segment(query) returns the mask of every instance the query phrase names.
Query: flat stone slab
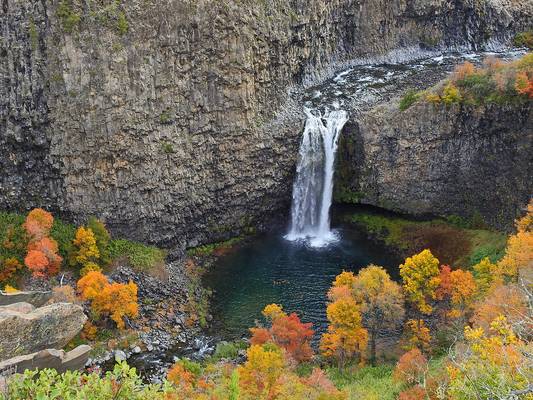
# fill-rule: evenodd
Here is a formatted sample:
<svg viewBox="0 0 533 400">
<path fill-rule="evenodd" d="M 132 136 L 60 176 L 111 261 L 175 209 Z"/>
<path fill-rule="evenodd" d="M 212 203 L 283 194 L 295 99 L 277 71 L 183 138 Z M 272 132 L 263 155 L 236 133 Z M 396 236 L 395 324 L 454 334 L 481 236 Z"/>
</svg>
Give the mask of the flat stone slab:
<svg viewBox="0 0 533 400">
<path fill-rule="evenodd" d="M 68 352 L 62 350 L 48 349 L 26 355 L 14 357 L 4 361 L 0 362 L 0 376 L 5 378 L 16 373 L 21 373 L 28 369 L 30 370 L 39 369 L 51 368 L 55 369 L 59 372 L 64 372 L 68 370 L 81 370 L 85 365 L 88 359 L 91 350 L 91 346 L 85 345 L 81 345 Z"/>
<path fill-rule="evenodd" d="M 80 332 L 87 319 L 81 306 L 69 303 L 56 303 L 32 310 L 31 305 L 23 303 L 17 303 L 9 306 L 0 308 L 0 361 L 14 357 L 51 348 L 62 348 L 75 336 Z"/>
</svg>

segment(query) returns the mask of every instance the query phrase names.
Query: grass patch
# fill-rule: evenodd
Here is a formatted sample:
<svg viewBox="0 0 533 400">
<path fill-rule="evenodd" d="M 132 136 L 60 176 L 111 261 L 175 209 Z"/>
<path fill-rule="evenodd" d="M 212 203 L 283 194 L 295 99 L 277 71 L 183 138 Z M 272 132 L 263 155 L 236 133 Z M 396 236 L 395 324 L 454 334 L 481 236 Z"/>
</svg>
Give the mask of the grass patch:
<svg viewBox="0 0 533 400">
<path fill-rule="evenodd" d="M 166 253 L 165 251 L 154 246 L 145 245 L 140 243 L 122 239 L 111 240 L 110 247 L 110 256 L 112 260 L 125 259 L 129 263 L 131 267 L 138 271 L 147 271 L 153 268 L 160 267 L 165 263 Z"/>
<path fill-rule="evenodd" d="M 417 253 L 428 247 L 441 262 L 455 266 L 469 267 L 474 265 L 487 256 L 494 262 L 498 261 L 503 255 L 507 238 L 503 233 L 482 229 L 472 229 L 464 227 L 470 225 L 466 220 L 458 217 L 452 219 L 453 223 L 440 219 L 435 219 L 428 221 L 417 221 L 395 216 L 391 217 L 372 213 L 358 213 L 345 217 L 346 222 L 352 223 L 363 229 L 372 237 L 382 242 L 388 247 L 398 252 L 403 256 L 409 256 Z"/>
<path fill-rule="evenodd" d="M 192 248 L 187 250 L 187 256 L 201 256 L 216 255 L 221 254 L 230 249 L 244 239 L 243 235 L 238 237 L 232 238 L 226 241 L 213 243 Z"/>
<path fill-rule="evenodd" d="M 381 365 L 374 367 L 371 366 L 360 368 L 356 366 L 349 367 L 342 371 L 337 368 L 328 368 L 326 371 L 333 383 L 338 387 L 346 390 L 350 400 L 392 400 L 396 399 L 402 387 L 393 381 L 392 377 L 392 373 L 395 368 L 391 365 Z"/>
<path fill-rule="evenodd" d="M 420 93 L 417 90 L 409 89 L 401 99 L 399 103 L 399 108 L 402 112 L 406 110 L 414 104 L 420 97 Z"/>
</svg>

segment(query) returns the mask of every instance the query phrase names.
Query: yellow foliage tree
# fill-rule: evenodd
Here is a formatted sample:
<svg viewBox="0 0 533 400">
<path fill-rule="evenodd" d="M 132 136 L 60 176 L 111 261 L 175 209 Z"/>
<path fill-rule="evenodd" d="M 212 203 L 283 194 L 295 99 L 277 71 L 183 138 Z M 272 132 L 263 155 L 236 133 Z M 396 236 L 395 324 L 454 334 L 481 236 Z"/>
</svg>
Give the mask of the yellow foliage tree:
<svg viewBox="0 0 533 400">
<path fill-rule="evenodd" d="M 96 242 L 95 235 L 91 229 L 80 226 L 77 231 L 73 243 L 76 248 L 71 263 L 82 268 L 89 266 L 91 268 L 86 268 L 86 273 L 90 270 L 95 270 L 94 267 L 98 262 L 100 255 Z"/>
<path fill-rule="evenodd" d="M 485 257 L 477 264 L 473 266 L 475 280 L 478 288 L 479 295 L 484 295 L 493 285 L 498 283 L 502 283 L 498 278 L 498 268 L 496 264 L 492 263 L 488 257 Z"/>
<path fill-rule="evenodd" d="M 417 348 L 422 351 L 427 353 L 430 349 L 430 345 L 431 339 L 430 330 L 425 324 L 424 320 L 417 320 L 411 319 L 406 322 L 404 333 L 405 339 L 405 343 L 402 347 L 406 350 L 409 350 Z"/>
<path fill-rule="evenodd" d="M 268 399 L 275 398 L 277 386 L 276 382 L 285 371 L 286 369 L 285 359 L 281 350 L 275 345 L 270 344 L 265 346 L 253 345 L 247 350 L 247 361 L 238 369 L 239 377 L 239 382 L 242 392 L 256 399 Z"/>
<path fill-rule="evenodd" d="M 371 360 L 375 363 L 376 353 L 376 340 L 379 335 L 389 330 L 393 329 L 403 320 L 404 314 L 403 301 L 404 301 L 400 286 L 395 282 L 391 280 L 389 275 L 382 267 L 371 265 L 359 271 L 352 285 L 352 292 L 355 302 L 360 305 L 363 319 L 363 326 L 368 330 L 370 338 L 370 350 Z"/>
<path fill-rule="evenodd" d="M 488 332 L 481 328 L 465 327 L 466 349 L 462 349 L 456 356 L 452 357 L 453 364 L 447 367 L 450 380 L 447 395 L 452 399 L 490 399 L 519 398 L 511 394 L 527 390 L 530 386 L 531 361 L 528 356 L 530 352 L 526 344 L 519 340 L 504 316 L 499 316 L 491 324 Z"/>
<path fill-rule="evenodd" d="M 440 282 L 439 275 L 439 260 L 432 255 L 431 251 L 426 249 L 420 253 L 406 259 L 404 264 L 400 265 L 400 273 L 403 283 L 404 292 L 408 300 L 415 304 L 420 311 L 425 314 L 431 314 L 433 307 L 429 304 L 435 297 L 435 292 L 438 287 Z"/>
<path fill-rule="evenodd" d="M 368 333 L 366 329 L 362 327 L 362 317 L 360 311 L 360 307 L 353 298 L 345 297 L 337 300 L 329 304 L 327 308 L 327 317 L 329 321 L 328 331 L 322 336 L 320 346 L 322 353 L 325 357 L 335 358 L 338 362 L 340 367 L 343 368 L 347 359 L 358 356 L 362 359 L 362 355 L 367 346 L 368 338 Z"/>
<path fill-rule="evenodd" d="M 498 272 L 508 280 L 516 280 L 519 275 L 522 271 L 530 271 L 533 267 L 533 200 L 528 204 L 526 216 L 516 221 L 517 234 L 509 236 L 505 254 L 503 258 L 498 264 Z"/>
</svg>

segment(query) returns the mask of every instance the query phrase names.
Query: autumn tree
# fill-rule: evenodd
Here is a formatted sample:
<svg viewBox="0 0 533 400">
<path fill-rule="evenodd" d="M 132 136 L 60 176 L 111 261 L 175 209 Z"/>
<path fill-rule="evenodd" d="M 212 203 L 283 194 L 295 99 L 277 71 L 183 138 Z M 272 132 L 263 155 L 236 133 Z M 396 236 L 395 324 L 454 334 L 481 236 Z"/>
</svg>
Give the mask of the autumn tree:
<svg viewBox="0 0 533 400">
<path fill-rule="evenodd" d="M 482 295 L 486 294 L 493 285 L 503 283 L 500 278 L 497 265 L 491 262 L 489 258 L 485 256 L 480 262 L 473 266 L 474 276 L 478 290 L 478 294 Z"/>
<path fill-rule="evenodd" d="M 400 286 L 390 279 L 389 275 L 382 267 L 371 265 L 359 271 L 359 272 L 351 284 L 351 292 L 355 301 L 360 307 L 362 318 L 362 325 L 369 332 L 371 359 L 375 364 L 376 354 L 376 341 L 378 336 L 384 335 L 397 328 L 398 324 L 401 324 L 404 316 L 403 297 Z"/>
<path fill-rule="evenodd" d="M 430 345 L 431 339 L 430 330 L 427 326 L 424 320 L 417 320 L 411 319 L 406 322 L 404 329 L 404 345 L 402 346 L 405 350 L 409 350 L 417 348 L 422 351 L 427 353 L 430 349 Z"/>
<path fill-rule="evenodd" d="M 71 257 L 71 265 L 76 266 L 82 269 L 81 276 L 92 270 L 98 270 L 97 264 L 100 258 L 100 254 L 93 231 L 89 227 L 88 229 L 82 226 L 77 229 L 73 243 L 75 249 Z"/>
<path fill-rule="evenodd" d="M 442 301 L 446 301 L 450 309 L 446 311 L 448 316 L 455 318 L 463 316 L 473 303 L 477 292 L 477 286 L 474 277 L 470 271 L 464 271 L 461 269 L 453 270 L 445 264 L 441 269 L 439 276 L 439 286 L 435 292 L 435 299 Z"/>
<path fill-rule="evenodd" d="M 53 225 L 53 218 L 52 214 L 40 208 L 37 208 L 30 211 L 27 216 L 23 226 L 31 240 L 36 241 L 48 236 Z"/>
<path fill-rule="evenodd" d="M 506 316 L 506 320 L 512 327 L 514 332 L 524 337 L 530 336 L 533 331 L 533 319 L 528 308 L 529 295 L 527 290 L 523 290 L 518 284 L 510 284 L 508 285 L 500 285 L 491 289 L 483 299 L 479 300 L 474 309 L 473 315 L 471 320 L 475 328 L 481 328 L 487 333 L 490 329 L 490 325 L 498 316 L 502 315 Z"/>
<path fill-rule="evenodd" d="M 51 276 L 58 273 L 62 262 L 62 258 L 58 253 L 58 245 L 56 241 L 49 236 L 53 223 L 53 216 L 48 212 L 41 209 L 33 209 L 28 215 L 23 225 L 29 238 L 29 242 L 27 248 L 28 251 L 24 261 L 25 265 L 32 271 L 33 276 L 40 277 Z"/>
<path fill-rule="evenodd" d="M 522 270 L 529 271 L 533 268 L 533 201 L 532 199 L 528 205 L 526 215 L 522 218 L 516 221 L 517 234 L 509 236 L 504 257 L 498 264 L 499 272 L 508 280 L 517 280 Z"/>
<path fill-rule="evenodd" d="M 503 399 L 518 398 L 518 393 L 530 390 L 531 362 L 527 344 L 519 340 L 504 316 L 500 316 L 491 322 L 488 332 L 482 328 L 465 327 L 466 344 L 457 348 L 455 354 L 451 354 L 451 363 L 448 368 L 448 372 L 450 380 L 447 394 L 450 399 Z"/>
<path fill-rule="evenodd" d="M 406 259 L 404 263 L 400 265 L 400 273 L 403 283 L 404 292 L 408 300 L 417 306 L 420 312 L 427 314 L 431 314 L 432 310 L 431 302 L 435 297 L 435 292 L 439 285 L 439 260 L 432 255 L 431 251 L 426 249 L 419 253 Z"/>
<path fill-rule="evenodd" d="M 16 257 L 10 257 L 5 259 L 0 259 L 0 282 L 7 281 L 14 277 L 14 276 L 18 271 L 22 270 L 23 266 Z"/>
<path fill-rule="evenodd" d="M 428 362 L 426 358 L 418 348 L 414 348 L 403 354 L 396 365 L 393 374 L 393 379 L 398 382 L 409 385 L 414 385 L 423 383 L 428 370 Z"/>
<path fill-rule="evenodd" d="M 362 318 L 359 305 L 350 296 L 345 298 L 341 298 L 329 304 L 327 308 L 327 316 L 329 323 L 327 332 L 322 336 L 320 346 L 322 353 L 325 357 L 337 359 L 340 367 L 343 368 L 347 360 L 357 356 L 362 360 L 363 353 L 367 346 L 368 338 L 368 332 L 362 325 Z"/>
<path fill-rule="evenodd" d="M 288 315 L 283 311 L 281 307 L 275 304 L 272 304 L 265 307 L 263 314 L 269 321 L 271 326 L 267 329 L 262 327 L 252 328 L 250 330 L 252 334 L 251 344 L 262 345 L 269 342 L 274 344 L 286 350 L 287 354 L 297 362 L 309 361 L 313 355 L 313 353 L 310 342 L 315 332 L 311 329 L 312 323 L 302 323 L 299 318 L 294 312 Z"/>
<path fill-rule="evenodd" d="M 91 310 L 97 317 L 104 316 L 109 316 L 117 325 L 119 329 L 125 329 L 124 317 L 134 318 L 138 316 L 137 285 L 131 281 L 127 284 L 117 283 L 110 284 L 105 276 L 96 270 L 89 272 L 79 280 L 77 286 L 83 300 L 91 301 Z"/>
<path fill-rule="evenodd" d="M 275 398 L 276 391 L 277 387 L 276 382 L 286 369 L 286 363 L 283 355 L 281 349 L 272 344 L 263 346 L 253 345 L 247 350 L 247 360 L 238 370 L 240 379 L 239 382 L 242 392 L 256 399 L 266 399 Z"/>
</svg>

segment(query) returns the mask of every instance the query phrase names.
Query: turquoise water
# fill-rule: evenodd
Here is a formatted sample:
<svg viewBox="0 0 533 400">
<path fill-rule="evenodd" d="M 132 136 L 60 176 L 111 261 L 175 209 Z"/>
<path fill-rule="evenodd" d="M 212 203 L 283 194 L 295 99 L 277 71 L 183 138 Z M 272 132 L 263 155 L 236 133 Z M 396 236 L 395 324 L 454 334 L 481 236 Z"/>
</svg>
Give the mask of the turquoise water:
<svg viewBox="0 0 533 400">
<path fill-rule="evenodd" d="M 239 338 L 248 334 L 248 328 L 254 325 L 255 321 L 261 319 L 261 311 L 266 304 L 273 303 L 281 304 L 287 312 L 297 312 L 304 322 L 312 322 L 316 333 L 322 333 L 326 326 L 326 294 L 335 276 L 343 270 L 357 271 L 368 264 L 372 263 L 384 266 L 395 279 L 398 274 L 398 260 L 384 253 L 383 249 L 368 240 L 356 230 L 346 227 L 338 227 L 335 231 L 340 240 L 324 248 L 311 248 L 301 243 L 289 242 L 283 238 L 283 232 L 261 236 L 246 244 L 220 259 L 204 279 L 205 285 L 214 290 L 210 308 L 214 317 L 212 329 L 214 334 L 228 340 Z"/>
</svg>

